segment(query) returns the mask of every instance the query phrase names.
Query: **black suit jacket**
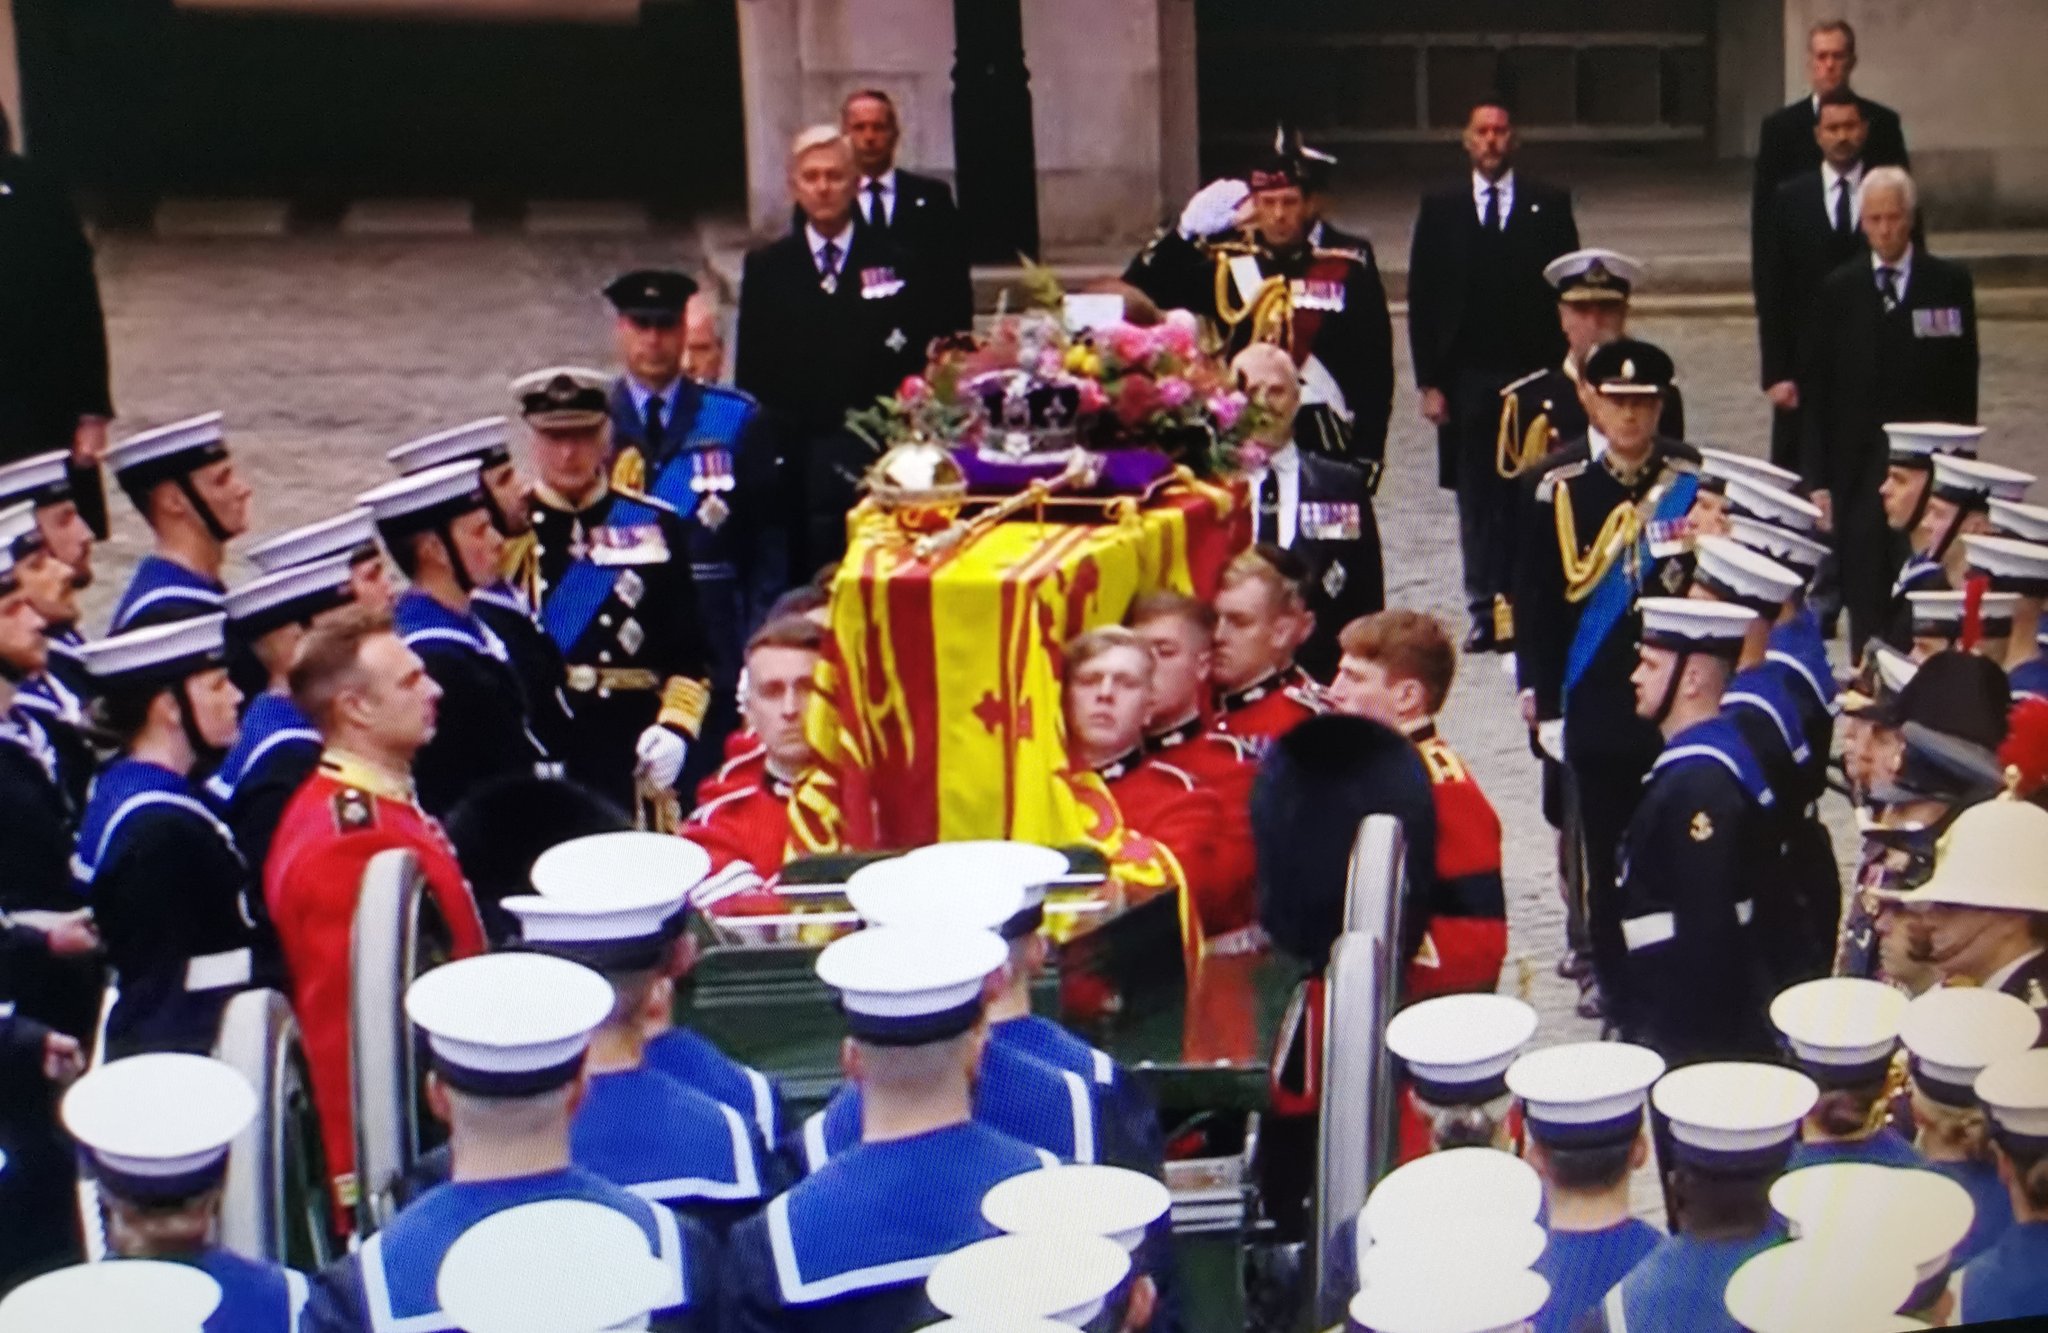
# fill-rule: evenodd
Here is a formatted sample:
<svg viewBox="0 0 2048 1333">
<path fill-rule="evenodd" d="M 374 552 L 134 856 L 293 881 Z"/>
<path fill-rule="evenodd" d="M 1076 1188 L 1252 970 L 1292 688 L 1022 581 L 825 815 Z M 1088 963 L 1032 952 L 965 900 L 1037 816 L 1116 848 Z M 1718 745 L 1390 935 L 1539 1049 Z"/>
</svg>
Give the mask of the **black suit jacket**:
<svg viewBox="0 0 2048 1333">
<path fill-rule="evenodd" d="M 1758 319 L 1762 388 L 1795 378 L 1802 329 L 1813 314 L 1813 299 L 1827 275 L 1853 257 L 1867 254 L 1867 245 L 1859 229 L 1844 239 L 1831 227 L 1831 200 L 1824 200 L 1824 176 L 1816 165 L 1778 186 L 1753 236 L 1753 285 Z"/>
<path fill-rule="evenodd" d="M 780 427 L 806 435 L 839 430 L 849 409 L 864 408 L 895 391 L 903 377 L 924 368 L 930 338 L 945 330 L 930 277 L 895 240 L 857 225 L 834 292 L 824 292 L 804 227 L 748 254 L 743 269 L 738 318 L 736 384 L 755 396 Z M 893 291 L 879 282 L 885 270 L 892 275 Z"/>
<path fill-rule="evenodd" d="M 71 445 L 74 428 L 83 415 L 111 417 L 105 327 L 90 247 L 78 217 L 61 188 L 22 157 L 0 154 L 0 291 L 7 295 L 0 303 L 0 461 L 11 461 Z"/>
<path fill-rule="evenodd" d="M 1298 506 L 1292 551 L 1307 563 L 1309 575 L 1309 607 L 1315 618 L 1315 631 L 1296 656 L 1299 664 L 1320 680 L 1328 680 L 1338 661 L 1338 633 L 1352 620 L 1384 608 L 1384 581 L 1381 545 L 1365 470 L 1346 462 L 1301 452 Z"/>
<path fill-rule="evenodd" d="M 1812 96 L 1807 95 L 1767 115 L 1762 123 L 1753 176 L 1753 221 L 1761 218 L 1779 185 L 1803 172 L 1818 169 L 1822 159 L 1814 134 L 1818 119 Z M 1910 166 L 1900 120 L 1894 110 L 1859 95 L 1858 99 L 1870 127 L 1863 159 L 1868 166 Z"/>
<path fill-rule="evenodd" d="M 1511 371 L 1558 362 L 1566 346 L 1557 316 L 1555 293 L 1541 275 L 1545 264 L 1580 245 L 1569 193 L 1516 173 L 1511 210 L 1504 229 L 1510 252 L 1510 277 L 1504 291 L 1479 291 L 1473 279 L 1471 251 L 1481 232 L 1469 179 L 1424 197 L 1414 229 L 1408 283 L 1410 345 L 1417 386 L 1446 389 L 1458 370 L 1473 368 L 1455 364 L 1457 344 L 1469 321 L 1483 318 L 1504 321 L 1512 353 L 1508 365 L 1484 368 Z"/>
<path fill-rule="evenodd" d="M 942 323 L 942 331 L 968 330 L 973 324 L 973 292 L 963 226 L 950 188 L 942 180 L 897 168 L 896 175 L 897 195 L 887 231 L 891 238 L 917 261 L 933 287 L 934 312 Z M 864 211 L 868 203 L 863 197 L 859 207 Z"/>
<path fill-rule="evenodd" d="M 1888 454 L 1881 424 L 1890 421 L 1976 422 L 1978 407 L 1978 334 L 1972 278 L 1964 266 L 1920 251 L 1914 254 L 1908 284 L 1896 311 L 1885 314 L 1869 256 L 1860 254 L 1831 272 L 1820 287 L 1801 362 L 1803 438 L 1800 468 L 1810 486 L 1831 491 L 1842 528 L 1851 525 L 1860 511 L 1875 508 Z"/>
</svg>

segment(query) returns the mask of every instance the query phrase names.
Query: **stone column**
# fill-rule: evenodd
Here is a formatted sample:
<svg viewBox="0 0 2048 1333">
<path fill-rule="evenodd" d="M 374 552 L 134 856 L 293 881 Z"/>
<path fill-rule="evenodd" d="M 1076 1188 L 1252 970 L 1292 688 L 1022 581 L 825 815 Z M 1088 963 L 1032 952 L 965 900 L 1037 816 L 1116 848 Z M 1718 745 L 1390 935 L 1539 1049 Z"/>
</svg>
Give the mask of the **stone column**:
<svg viewBox="0 0 2048 1333">
<path fill-rule="evenodd" d="M 1047 247 L 1129 243 L 1146 237 L 1162 215 L 1166 169 L 1161 10 L 1184 0 L 1034 0 L 1025 7 L 1025 40 L 1033 81 L 1042 240 Z M 1186 117 L 1186 138 L 1193 140 L 1192 98 L 1177 113 Z M 1192 15 L 1184 25 L 1192 37 Z"/>
<path fill-rule="evenodd" d="M 1937 228 L 1988 224 L 2024 225 L 2048 222 L 2048 84 L 2040 70 L 2044 13 L 2040 0 L 1944 0 L 1939 4 L 1907 0 L 1785 0 L 1783 15 L 1786 101 L 1805 87 L 1803 61 L 1807 29 L 1816 20 L 1840 16 L 1856 27 L 1859 61 L 1853 82 L 1858 91 L 1898 110 L 1931 225 Z"/>
</svg>

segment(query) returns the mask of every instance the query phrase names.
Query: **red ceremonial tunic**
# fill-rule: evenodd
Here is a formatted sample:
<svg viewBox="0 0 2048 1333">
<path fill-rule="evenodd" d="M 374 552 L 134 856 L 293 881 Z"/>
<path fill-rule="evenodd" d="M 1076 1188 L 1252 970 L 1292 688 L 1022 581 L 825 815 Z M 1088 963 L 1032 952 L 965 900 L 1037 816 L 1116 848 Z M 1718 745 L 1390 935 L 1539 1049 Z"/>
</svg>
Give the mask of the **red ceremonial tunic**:
<svg viewBox="0 0 2048 1333">
<path fill-rule="evenodd" d="M 364 872 L 371 858 L 382 852 L 399 848 L 414 853 L 457 958 L 479 955 L 488 948 L 474 897 L 440 824 L 418 806 L 411 786 L 345 753 L 330 750 L 284 809 L 264 869 L 264 893 L 291 980 L 293 1008 L 302 1033 L 329 1167 L 340 1206 L 351 1211 L 357 1195 L 354 1169 L 350 1050 L 351 937 Z"/>
<path fill-rule="evenodd" d="M 1146 739 L 1146 755 L 1190 776 L 1199 787 L 1215 794 L 1221 808 L 1219 822 L 1213 833 L 1213 870 L 1203 877 L 1214 891 L 1196 902 L 1205 936 L 1217 941 L 1253 927 L 1257 912 L 1256 859 L 1250 826 L 1249 802 L 1258 767 L 1248 745 L 1234 736 L 1204 729 L 1199 719 Z"/>
<path fill-rule="evenodd" d="M 1220 696 L 1214 729 L 1246 742 L 1255 760 L 1263 756 L 1273 743 L 1300 723 L 1324 711 L 1319 689 L 1314 680 L 1298 667 L 1294 666 L 1235 692 Z"/>
<path fill-rule="evenodd" d="M 1412 735 L 1429 771 L 1436 814 L 1436 884 L 1425 907 L 1428 922 L 1421 943 L 1406 971 L 1406 1000 L 1410 1002 L 1447 993 L 1496 991 L 1506 952 L 1507 934 L 1502 873 L 1502 826 L 1494 808 L 1455 751 L 1438 735 L 1432 722 Z"/>
<path fill-rule="evenodd" d="M 736 865 L 749 866 L 761 881 L 772 881 L 784 866 L 791 833 L 789 802 L 794 787 L 768 773 L 765 751 L 758 747 L 734 758 L 699 786 L 699 804 L 677 833 L 710 854 L 714 879 Z M 756 887 L 720 896 L 703 906 L 717 915 L 775 914 L 789 909 L 773 891 Z"/>
</svg>

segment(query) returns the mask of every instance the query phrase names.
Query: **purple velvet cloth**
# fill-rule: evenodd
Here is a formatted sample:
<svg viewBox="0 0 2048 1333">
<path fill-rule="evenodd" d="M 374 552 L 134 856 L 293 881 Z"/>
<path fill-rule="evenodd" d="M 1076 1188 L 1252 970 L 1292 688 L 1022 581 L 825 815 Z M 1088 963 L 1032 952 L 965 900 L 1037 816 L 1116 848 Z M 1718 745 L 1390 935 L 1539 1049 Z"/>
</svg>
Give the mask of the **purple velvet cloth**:
<svg viewBox="0 0 2048 1333">
<path fill-rule="evenodd" d="M 1007 495 L 1022 491 L 1033 481 L 1058 476 L 1066 467 L 1065 458 L 1043 461 L 1007 461 L 988 457 L 974 448 L 955 449 L 955 456 L 963 468 L 972 493 L 980 495 Z M 1156 449 L 1121 449 L 1098 453 L 1104 467 L 1097 485 L 1083 493 L 1093 495 L 1142 494 L 1172 472 L 1175 464 L 1166 454 Z"/>
</svg>

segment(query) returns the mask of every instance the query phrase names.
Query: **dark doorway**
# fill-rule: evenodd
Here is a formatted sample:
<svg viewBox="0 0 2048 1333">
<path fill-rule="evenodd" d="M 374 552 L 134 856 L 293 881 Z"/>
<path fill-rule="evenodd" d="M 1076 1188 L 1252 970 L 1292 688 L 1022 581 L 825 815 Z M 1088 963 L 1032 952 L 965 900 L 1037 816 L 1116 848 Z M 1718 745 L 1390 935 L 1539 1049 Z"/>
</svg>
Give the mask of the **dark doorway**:
<svg viewBox="0 0 2048 1333">
<path fill-rule="evenodd" d="M 18 20 L 26 120 L 33 150 L 94 198 L 144 208 L 163 195 L 282 197 L 315 211 L 353 199 L 395 196 L 471 197 L 483 201 L 598 198 L 644 202 L 663 214 L 734 204 L 744 195 L 743 123 L 734 0 L 644 0 L 638 23 L 468 22 L 198 12 L 161 0 L 13 0 Z"/>
</svg>

